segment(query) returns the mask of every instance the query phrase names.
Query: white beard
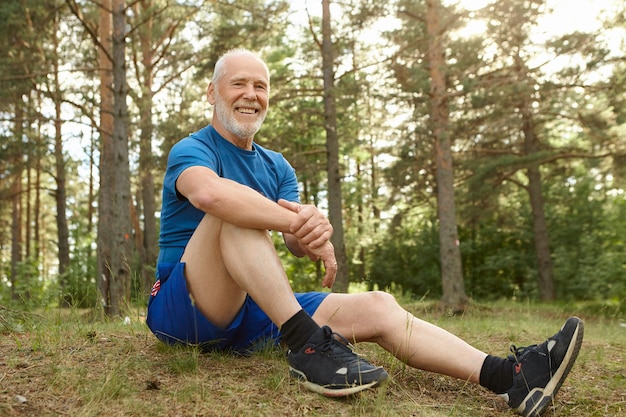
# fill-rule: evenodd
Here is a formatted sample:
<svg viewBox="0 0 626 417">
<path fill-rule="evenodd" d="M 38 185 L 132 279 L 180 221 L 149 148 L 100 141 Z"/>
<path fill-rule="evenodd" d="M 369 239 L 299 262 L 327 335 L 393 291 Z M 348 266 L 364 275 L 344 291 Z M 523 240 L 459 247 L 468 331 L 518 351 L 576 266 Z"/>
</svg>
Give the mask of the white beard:
<svg viewBox="0 0 626 417">
<path fill-rule="evenodd" d="M 242 123 L 237 120 L 234 114 L 234 110 L 224 104 L 224 102 L 216 91 L 215 93 L 216 97 L 215 109 L 217 117 L 228 131 L 240 138 L 250 138 L 254 136 L 262 126 L 265 118 L 266 112 L 262 113 L 255 122 L 247 123 Z"/>
</svg>

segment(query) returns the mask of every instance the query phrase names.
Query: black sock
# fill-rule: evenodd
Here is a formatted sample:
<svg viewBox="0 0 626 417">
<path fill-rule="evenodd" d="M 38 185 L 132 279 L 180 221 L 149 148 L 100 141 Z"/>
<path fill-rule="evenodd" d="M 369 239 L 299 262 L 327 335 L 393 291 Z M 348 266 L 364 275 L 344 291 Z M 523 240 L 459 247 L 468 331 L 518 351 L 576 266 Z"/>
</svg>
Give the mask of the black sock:
<svg viewBox="0 0 626 417">
<path fill-rule="evenodd" d="M 513 364 L 510 360 L 490 355 L 488 355 L 482 366 L 479 379 L 480 385 L 491 390 L 497 394 L 505 393 L 513 384 Z"/>
<path fill-rule="evenodd" d="M 280 329 L 285 342 L 290 350 L 298 352 L 303 347 L 312 334 L 320 328 L 317 324 L 304 310 L 301 310 L 285 322 Z"/>
</svg>

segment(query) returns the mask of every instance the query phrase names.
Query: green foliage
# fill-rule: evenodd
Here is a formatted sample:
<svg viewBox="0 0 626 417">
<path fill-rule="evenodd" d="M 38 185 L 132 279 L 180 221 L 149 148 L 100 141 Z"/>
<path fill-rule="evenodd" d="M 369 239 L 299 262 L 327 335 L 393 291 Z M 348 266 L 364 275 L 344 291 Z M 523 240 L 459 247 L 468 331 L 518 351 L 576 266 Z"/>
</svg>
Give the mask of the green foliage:
<svg viewBox="0 0 626 417">
<path fill-rule="evenodd" d="M 626 292 L 625 227 L 626 210 L 622 190 L 626 187 L 625 108 L 626 72 L 622 55 L 608 49 L 602 37 L 574 31 L 538 44 L 531 39 L 543 8 L 540 1 L 524 2 L 505 0 L 473 13 L 446 6 L 441 12 L 445 27 L 446 79 L 449 89 L 450 137 L 454 139 L 457 210 L 466 292 L 476 300 L 535 298 L 537 274 L 525 169 L 531 163 L 541 163 L 542 182 L 558 298 L 569 301 L 581 299 L 606 312 L 623 309 Z M 417 297 L 437 298 L 441 295 L 435 173 L 429 121 L 429 70 L 425 58 L 427 41 L 424 18 L 425 2 L 350 0 L 334 4 L 335 88 L 340 146 L 345 235 L 351 280 Z M 153 32 L 154 149 L 159 150 L 154 174 L 158 191 L 171 144 L 208 123 L 204 93 L 215 59 L 228 48 L 243 46 L 261 51 L 272 73 L 271 108 L 257 141 L 284 154 L 299 173 L 303 202 L 326 206 L 326 153 L 319 44 L 319 19 L 313 12 L 311 24 L 292 21 L 287 1 L 200 2 L 155 0 L 129 10 L 129 52 L 140 51 L 139 38 L 146 29 Z M 85 175 L 75 165 L 88 163 L 66 157 L 71 256 L 69 269 L 64 276 L 55 276 L 54 182 L 49 173 L 55 162 L 51 156 L 42 158 L 41 209 L 45 259 L 28 259 L 14 266 L 18 276 L 11 277 L 11 173 L 24 172 L 25 155 L 47 154 L 51 128 L 51 53 L 61 61 L 64 135 L 84 135 L 73 130 L 97 122 L 98 92 L 96 53 L 91 37 L 62 1 L 4 1 L 0 7 L 0 37 L 7 46 L 0 54 L 0 89 L 3 93 L 0 146 L 0 303 L 15 303 L 28 308 L 55 305 L 60 298 L 75 306 L 90 307 L 100 304 L 95 284 L 94 219 L 88 219 Z M 297 291 L 318 290 L 323 270 L 321 264 L 287 254 L 280 236 L 273 237 L 290 280 Z M 525 152 L 520 106 L 526 102 L 531 110 L 537 138 L 537 151 Z M 22 234 L 32 232 L 33 197 L 23 173 Z M 366 42 L 370 32 L 386 17 L 398 17 L 400 26 L 390 26 L 379 48 Z M 129 53 L 129 88 L 136 89 L 146 75 L 139 54 Z M 552 75 L 544 71 L 552 62 L 534 68 L 530 61 L 540 52 L 565 67 Z M 487 29 L 475 37 L 454 31 L 483 18 Z M 138 97 L 150 92 L 131 91 L 131 131 L 136 131 Z M 79 2 L 88 21 L 97 22 L 99 10 L 95 4 Z M 615 14 L 603 32 L 624 28 L 623 12 Z M 52 44 L 53 18 L 58 20 L 59 49 Z M 142 299 L 142 283 L 135 277 L 132 297 Z M 591 72 L 600 69 L 610 77 L 586 78 Z M 146 13 L 156 15 L 153 25 L 143 24 Z M 133 270 L 140 268 L 138 256 L 131 259 Z M 140 172 L 134 172 L 133 185 L 139 187 Z M 23 112 L 23 120 L 17 124 L 14 112 Z"/>
<path fill-rule="evenodd" d="M 477 300 L 495 300 L 503 298 L 523 298 L 534 295 L 534 276 L 532 264 L 532 248 L 528 247 L 528 241 L 524 235 L 525 231 L 505 230 L 500 229 L 496 222 L 485 222 L 475 227 L 460 228 L 461 249 L 465 283 L 467 294 Z M 438 299 L 442 295 L 441 288 L 438 233 L 438 225 L 435 219 L 418 221 L 414 226 L 403 225 L 395 233 L 391 233 L 375 247 L 372 257 L 369 283 L 371 288 L 396 289 L 396 285 L 404 293 L 420 298 Z"/>
<path fill-rule="evenodd" d="M 288 251 L 283 241 L 281 233 L 273 233 L 272 238 L 278 253 L 283 263 L 287 276 L 292 287 L 296 292 L 317 291 L 321 290 L 321 281 L 323 276 L 320 262 L 313 262 L 307 257 L 297 258 Z"/>
<path fill-rule="evenodd" d="M 259 52 L 282 44 L 284 37 L 284 19 L 290 3 L 284 0 L 261 1 L 257 0 L 243 0 L 236 4 L 228 2 L 217 2 L 212 6 L 210 14 L 204 22 L 199 22 L 200 25 L 208 25 L 202 30 L 204 36 L 209 35 L 211 39 L 210 46 L 202 53 L 207 59 L 200 66 L 200 74 L 211 74 L 214 66 L 220 56 L 232 48 L 245 47 Z"/>
<path fill-rule="evenodd" d="M 619 311 L 626 297 L 626 219 L 626 201 L 612 181 L 605 181 L 603 186 L 599 186 L 598 178 L 590 176 L 582 165 L 576 177 L 563 177 L 564 171 L 548 177 L 550 186 L 544 188 L 547 199 L 557 296 L 561 300 L 587 300 L 597 302 L 598 308 Z M 466 292 L 476 300 L 521 299 L 535 298 L 537 277 L 534 254 L 534 247 L 527 196 L 525 191 L 509 183 L 505 204 L 494 207 L 494 201 L 474 201 L 475 208 L 461 211 L 470 218 L 459 226 Z M 384 235 L 371 252 L 369 281 L 370 287 L 393 289 L 398 288 L 414 296 L 440 297 L 439 260 L 436 220 L 416 221 L 405 215 L 400 226 Z"/>
<path fill-rule="evenodd" d="M 30 258 L 17 263 L 14 270 L 14 274 L 12 285 L 0 285 L 0 304 L 8 305 L 16 308 L 29 309 L 44 307 L 55 303 L 54 296 L 50 282 L 42 278 L 40 272 L 41 267 L 36 259 Z"/>
<path fill-rule="evenodd" d="M 371 265 L 367 281 L 370 289 L 379 288 L 378 289 L 399 291 L 404 294 L 414 295 L 418 297 L 440 297 L 442 292 L 440 273 L 438 231 L 435 221 L 425 218 L 417 221 L 408 221 L 400 227 L 392 231 L 377 244 L 373 248 L 370 261 Z"/>
<path fill-rule="evenodd" d="M 555 190 L 555 209 L 559 216 L 554 216 L 553 238 L 552 243 L 554 253 L 556 277 L 558 285 L 559 298 L 566 300 L 614 300 L 624 302 L 626 298 L 626 215 L 626 200 L 622 194 L 612 194 L 607 182 L 604 187 L 599 187 L 597 182 L 587 176 L 571 177 L 568 182 Z"/>
<path fill-rule="evenodd" d="M 84 248 L 74 251 L 73 256 L 65 282 L 65 286 L 61 291 L 60 296 L 65 300 L 69 301 L 69 305 L 80 308 L 92 308 L 98 305 L 99 297 L 95 280 L 96 272 L 96 259 L 90 248 Z"/>
</svg>

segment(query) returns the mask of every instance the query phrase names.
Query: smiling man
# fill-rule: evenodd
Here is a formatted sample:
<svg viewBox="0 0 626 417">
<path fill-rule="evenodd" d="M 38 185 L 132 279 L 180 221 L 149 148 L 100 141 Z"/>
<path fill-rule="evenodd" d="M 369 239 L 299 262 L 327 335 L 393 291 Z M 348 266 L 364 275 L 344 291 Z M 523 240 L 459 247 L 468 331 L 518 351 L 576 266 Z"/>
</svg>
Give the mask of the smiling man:
<svg viewBox="0 0 626 417">
<path fill-rule="evenodd" d="M 268 68 L 263 61 L 249 51 L 237 50 L 224 55 L 218 62 L 207 91 L 207 99 L 214 107 L 212 124 L 178 142 L 170 152 L 164 184 L 157 280 L 152 290 L 147 322 L 156 335 L 166 342 L 198 344 L 207 349 L 247 351 L 259 343 L 282 338 L 290 349 L 291 372 L 304 380 L 310 388 L 329 396 L 347 395 L 379 384 L 387 378 L 387 372 L 361 358 L 327 327 L 321 327 L 311 318 L 329 293 L 294 294 L 267 230 L 281 231 L 288 249 L 296 255 L 323 260 L 326 272 L 322 285 L 331 288 L 337 267 L 331 242 L 332 227 L 324 215 L 312 205 L 299 205 L 298 186 L 294 170 L 283 156 L 254 143 L 254 136 L 264 121 L 268 108 L 270 84 Z M 327 311 L 320 321 L 326 323 L 330 318 Z"/>
<path fill-rule="evenodd" d="M 294 170 L 283 156 L 254 143 L 254 137 L 264 121 L 269 105 L 270 79 L 267 65 L 255 53 L 239 49 L 228 52 L 219 59 L 207 91 L 207 99 L 214 109 L 211 124 L 174 145 L 170 152 L 164 181 L 157 279 L 152 290 L 148 308 L 147 324 L 157 337 L 167 343 L 197 345 L 206 350 L 249 352 L 260 344 L 284 342 L 289 349 L 287 357 L 291 374 L 303 382 L 307 388 L 327 396 L 344 396 L 378 386 L 388 378 L 385 370 L 368 362 L 353 351 L 346 337 L 355 342 L 375 342 L 412 367 L 439 373 L 482 385 L 505 397 L 509 405 L 524 416 L 537 415 L 548 407 L 576 359 L 583 338 L 583 322 L 575 317 L 568 319 L 561 330 L 541 344 L 519 349 L 508 359 L 486 354 L 446 331 L 415 317 L 401 307 L 391 295 L 383 292 L 340 294 L 324 292 L 294 293 L 268 231 L 281 231 L 286 246 L 293 255 L 321 261 L 326 269 L 320 285 L 331 289 L 338 269 L 331 240 L 333 229 L 327 218 L 314 205 L 300 204 L 297 179 Z"/>
</svg>

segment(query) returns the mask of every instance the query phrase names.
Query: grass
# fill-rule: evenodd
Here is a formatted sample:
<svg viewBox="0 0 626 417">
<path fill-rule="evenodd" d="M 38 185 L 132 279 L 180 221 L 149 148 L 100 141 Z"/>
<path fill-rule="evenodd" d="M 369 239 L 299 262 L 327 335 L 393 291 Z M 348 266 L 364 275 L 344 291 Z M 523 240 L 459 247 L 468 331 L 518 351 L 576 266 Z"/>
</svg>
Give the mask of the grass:
<svg viewBox="0 0 626 417">
<path fill-rule="evenodd" d="M 17 313 L 0 307 L 0 416 L 345 416 L 513 416 L 501 399 L 481 388 L 461 381 L 409 368 L 375 345 L 362 343 L 357 349 L 373 362 L 385 366 L 392 378 L 385 387 L 341 400 L 327 399 L 307 391 L 288 376 L 286 361 L 282 349 L 270 348 L 248 357 L 238 357 L 221 353 L 202 354 L 195 349 L 166 346 L 156 340 L 138 315 L 128 325 L 121 321 L 94 321 L 87 312 L 75 310 L 51 310 L 34 314 Z M 565 306 L 502 303 L 474 305 L 462 316 L 442 316 L 430 303 L 405 304 L 416 315 L 441 326 L 460 336 L 472 344 L 492 354 L 506 355 L 509 344 L 525 345 L 540 342 L 557 330 L 568 315 L 575 314 L 585 319 L 585 340 L 578 361 L 547 416 L 618 416 L 626 413 L 626 325 L 622 318 L 587 312 L 584 306 L 571 305 Z"/>
</svg>

